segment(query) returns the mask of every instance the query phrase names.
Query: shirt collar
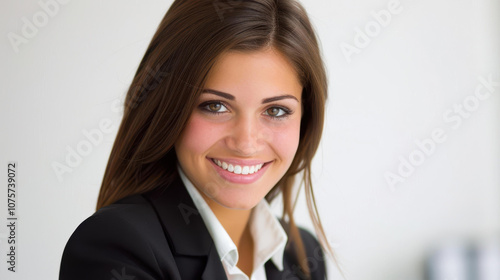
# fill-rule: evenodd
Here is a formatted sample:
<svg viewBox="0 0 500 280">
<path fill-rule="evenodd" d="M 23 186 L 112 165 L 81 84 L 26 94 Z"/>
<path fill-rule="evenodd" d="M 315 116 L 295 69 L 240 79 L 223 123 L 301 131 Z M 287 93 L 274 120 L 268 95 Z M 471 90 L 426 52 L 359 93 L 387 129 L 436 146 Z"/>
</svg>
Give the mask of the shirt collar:
<svg viewBox="0 0 500 280">
<path fill-rule="evenodd" d="M 283 270 L 283 257 L 287 239 L 286 233 L 277 219 L 272 212 L 268 203 L 264 198 L 253 208 L 250 220 L 250 229 L 254 242 L 254 269 L 265 264 L 270 258 L 280 271 Z M 238 254 L 237 247 L 194 185 L 186 176 L 179 165 L 177 167 L 181 178 L 186 188 L 201 216 L 214 242 L 221 261 L 225 261 L 232 269 L 238 263 Z"/>
</svg>

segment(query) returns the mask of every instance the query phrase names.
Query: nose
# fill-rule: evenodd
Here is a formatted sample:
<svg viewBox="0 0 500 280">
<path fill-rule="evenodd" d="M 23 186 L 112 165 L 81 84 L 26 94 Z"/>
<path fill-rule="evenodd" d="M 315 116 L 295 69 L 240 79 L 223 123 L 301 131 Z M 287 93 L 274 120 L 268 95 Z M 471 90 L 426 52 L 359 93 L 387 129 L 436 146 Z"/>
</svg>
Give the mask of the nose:
<svg viewBox="0 0 500 280">
<path fill-rule="evenodd" d="M 266 142 L 269 138 L 270 133 L 263 123 L 256 117 L 244 116 L 240 116 L 233 124 L 231 131 L 226 139 L 226 146 L 238 155 L 241 156 L 247 157 L 255 155 L 262 151 Z"/>
</svg>

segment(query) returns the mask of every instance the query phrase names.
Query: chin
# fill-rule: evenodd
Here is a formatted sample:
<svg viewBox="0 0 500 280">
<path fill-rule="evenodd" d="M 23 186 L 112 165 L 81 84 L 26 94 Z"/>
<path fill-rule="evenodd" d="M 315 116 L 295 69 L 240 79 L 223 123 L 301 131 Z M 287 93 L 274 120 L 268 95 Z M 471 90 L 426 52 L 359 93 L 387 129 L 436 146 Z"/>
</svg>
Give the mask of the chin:
<svg viewBox="0 0 500 280">
<path fill-rule="evenodd" d="M 215 200 L 214 201 L 223 206 L 227 208 L 241 210 L 249 210 L 256 206 L 263 198 L 264 197 L 255 197 L 251 195 L 234 195 L 230 195 L 224 194 L 219 196 L 211 199 Z"/>
</svg>

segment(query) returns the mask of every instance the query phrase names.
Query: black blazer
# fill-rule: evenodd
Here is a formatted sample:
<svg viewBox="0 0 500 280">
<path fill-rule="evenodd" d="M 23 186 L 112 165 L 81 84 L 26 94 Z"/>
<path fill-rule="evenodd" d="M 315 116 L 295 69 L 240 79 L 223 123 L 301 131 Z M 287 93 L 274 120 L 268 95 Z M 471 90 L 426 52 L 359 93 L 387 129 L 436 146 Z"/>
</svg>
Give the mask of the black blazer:
<svg viewBox="0 0 500 280">
<path fill-rule="evenodd" d="M 138 280 L 167 279 L 184 280 L 197 279 L 218 280 L 227 278 L 213 241 L 204 223 L 180 178 L 167 187 L 158 188 L 145 194 L 130 196 L 99 210 L 79 225 L 67 243 L 62 256 L 59 280 Z M 301 272 L 293 249 L 289 241 L 285 250 L 283 271 L 279 271 L 271 260 L 264 264 L 268 280 L 281 279 L 306 279 Z M 320 245 L 314 237 L 307 231 L 299 229 L 305 246 L 312 279 L 325 279 L 325 264 Z"/>
</svg>

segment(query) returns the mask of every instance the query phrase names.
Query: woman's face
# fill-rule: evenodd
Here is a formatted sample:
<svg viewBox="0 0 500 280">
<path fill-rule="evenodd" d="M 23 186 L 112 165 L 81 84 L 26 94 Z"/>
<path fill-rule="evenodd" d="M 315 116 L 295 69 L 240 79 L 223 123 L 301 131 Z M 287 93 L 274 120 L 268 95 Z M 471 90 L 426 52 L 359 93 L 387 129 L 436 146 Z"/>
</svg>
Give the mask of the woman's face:
<svg viewBox="0 0 500 280">
<path fill-rule="evenodd" d="M 175 148 L 181 168 L 209 204 L 216 202 L 226 207 L 236 209 L 251 209 L 262 199 L 283 176 L 288 169 L 296 153 L 299 141 L 302 104 L 301 96 L 302 86 L 294 69 L 282 55 L 272 49 L 263 51 L 251 52 L 230 52 L 223 54 L 209 74 L 204 88 L 185 128 L 176 143 Z"/>
</svg>

